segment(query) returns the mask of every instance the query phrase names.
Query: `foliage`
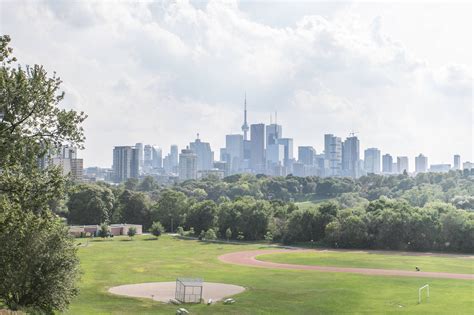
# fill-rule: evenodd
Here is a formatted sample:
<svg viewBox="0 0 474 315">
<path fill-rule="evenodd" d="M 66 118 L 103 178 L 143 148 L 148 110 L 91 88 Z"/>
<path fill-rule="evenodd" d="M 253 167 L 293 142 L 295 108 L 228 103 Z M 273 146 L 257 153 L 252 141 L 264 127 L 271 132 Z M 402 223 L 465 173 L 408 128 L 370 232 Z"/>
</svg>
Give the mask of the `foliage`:
<svg viewBox="0 0 474 315">
<path fill-rule="evenodd" d="M 185 221 L 188 204 L 186 196 L 184 193 L 171 190 L 167 189 L 162 192 L 160 196 L 159 200 L 152 208 L 151 212 L 151 216 L 154 221 L 160 221 L 166 229 L 167 231 L 174 232 L 174 227 L 182 225 Z"/>
<path fill-rule="evenodd" d="M 45 211 L 41 215 L 37 215 L 30 211 L 25 211 L 17 204 L 12 204 L 3 200 L 0 205 L 0 268 L 0 301 L 6 304 L 10 309 L 14 310 L 27 308 L 35 312 L 51 313 L 55 310 L 65 310 L 73 297 L 77 295 L 78 291 L 75 284 L 79 276 L 79 264 L 76 254 L 76 247 L 62 221 L 53 214 Z"/>
<path fill-rule="evenodd" d="M 145 194 L 141 192 L 137 192 L 126 190 L 119 196 L 120 206 L 120 218 L 121 222 L 125 223 L 138 224 L 143 225 L 143 228 L 147 230 L 150 225 L 150 205 L 149 197 Z"/>
<path fill-rule="evenodd" d="M 28 307 L 31 313 L 51 313 L 56 310 L 65 310 L 77 291 L 75 284 L 77 277 L 78 263 L 74 247 L 62 223 L 52 212 L 63 200 L 67 178 L 63 177 L 61 168 L 51 164 L 50 157 L 63 145 L 81 148 L 85 138 L 80 124 L 86 119 L 86 115 L 72 110 L 61 109 L 59 105 L 65 95 L 60 89 L 61 79 L 54 74 L 51 78 L 42 66 L 38 65 L 22 67 L 15 64 L 16 60 L 9 45 L 10 36 L 0 36 L 0 134 L 0 216 L 1 220 L 0 273 L 1 301 L 11 308 L 21 308 Z"/>
<path fill-rule="evenodd" d="M 165 231 L 165 229 L 162 224 L 158 221 L 154 221 L 150 228 L 150 233 L 156 237 L 158 237 L 162 235 Z"/>
<path fill-rule="evenodd" d="M 137 231 L 136 227 L 132 226 L 128 228 L 127 235 L 131 238 L 136 235 Z"/>
<path fill-rule="evenodd" d="M 217 238 L 216 234 L 212 228 L 206 231 L 204 235 L 204 239 L 209 240 L 213 240 L 217 239 Z"/>
<path fill-rule="evenodd" d="M 98 236 L 104 238 L 105 238 L 110 236 L 110 229 L 107 223 L 102 223 L 98 232 Z"/>
<path fill-rule="evenodd" d="M 218 213 L 217 205 L 211 200 L 208 200 L 196 203 L 191 207 L 188 215 L 186 217 L 186 226 L 190 227 L 192 226 L 198 234 L 203 230 L 207 230 L 212 227 L 214 227 L 217 221 L 217 211 Z"/>
<path fill-rule="evenodd" d="M 74 187 L 69 194 L 69 199 L 67 203 L 68 211 L 68 217 L 69 223 L 85 225 L 90 224 L 99 224 L 103 222 L 109 222 L 112 215 L 112 211 L 114 203 L 114 196 L 112 192 L 109 188 L 103 186 L 88 184 L 82 184 Z"/>
</svg>

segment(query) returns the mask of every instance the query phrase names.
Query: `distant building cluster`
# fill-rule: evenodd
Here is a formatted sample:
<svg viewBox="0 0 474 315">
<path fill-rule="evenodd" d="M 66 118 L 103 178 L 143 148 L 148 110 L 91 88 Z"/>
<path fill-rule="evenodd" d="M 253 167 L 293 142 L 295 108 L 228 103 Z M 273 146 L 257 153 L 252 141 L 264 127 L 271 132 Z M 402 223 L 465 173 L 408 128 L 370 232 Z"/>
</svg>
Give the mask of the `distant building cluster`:
<svg viewBox="0 0 474 315">
<path fill-rule="evenodd" d="M 83 159 L 77 158 L 77 149 L 66 145 L 65 145 L 53 150 L 52 150 L 38 161 L 40 167 L 45 168 L 51 165 L 60 166 L 62 170 L 64 176 L 70 176 L 70 178 L 76 181 L 80 181 L 83 180 Z"/>
<path fill-rule="evenodd" d="M 333 134 L 324 134 L 324 150 L 319 154 L 313 146 L 297 146 L 297 158 L 294 154 L 293 139 L 284 137 L 282 125 L 277 124 L 277 116 L 275 112 L 274 121 L 267 125 L 263 123 L 247 124 L 247 105 L 245 99 L 242 133 L 225 135 L 225 147 L 220 149 L 217 155 L 213 152 L 209 143 L 203 141 L 197 133 L 196 139 L 179 152 L 178 145 L 172 145 L 168 154 L 163 157 L 162 149 L 154 145 L 138 143 L 133 146 L 116 146 L 113 150 L 113 169 L 88 168 L 85 173 L 88 178 L 120 183 L 130 178 L 138 178 L 142 176 L 153 176 L 158 182 L 163 184 L 205 177 L 212 175 L 222 178 L 230 175 L 242 173 L 264 174 L 272 176 L 284 176 L 291 174 L 298 176 L 316 176 L 327 177 L 331 176 L 356 178 L 369 174 L 401 174 L 409 171 L 409 158 L 405 156 L 393 156 L 387 153 L 382 154 L 379 148 L 368 148 L 361 152 L 359 138 L 352 132 L 345 140 Z M 421 154 L 415 157 L 415 173 L 430 172 L 446 172 L 450 170 L 471 169 L 474 163 L 466 162 L 461 165 L 460 155 L 454 155 L 453 164 L 428 164 L 428 158 Z"/>
</svg>

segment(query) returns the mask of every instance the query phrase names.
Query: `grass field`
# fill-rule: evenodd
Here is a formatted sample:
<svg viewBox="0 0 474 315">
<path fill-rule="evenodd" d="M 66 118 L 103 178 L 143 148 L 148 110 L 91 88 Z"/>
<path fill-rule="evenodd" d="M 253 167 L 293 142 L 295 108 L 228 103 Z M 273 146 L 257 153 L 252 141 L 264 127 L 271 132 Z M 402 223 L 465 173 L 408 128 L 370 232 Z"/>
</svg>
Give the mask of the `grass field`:
<svg viewBox="0 0 474 315">
<path fill-rule="evenodd" d="M 347 252 L 325 251 L 317 251 L 319 252 L 301 253 L 280 253 L 256 256 L 258 260 L 282 263 L 305 265 L 331 266 L 338 267 L 353 267 L 368 268 L 387 269 L 408 270 L 415 271 L 415 266 L 420 267 L 422 271 L 431 272 L 444 272 L 470 274 L 474 273 L 474 257 L 470 256 L 449 257 L 443 256 L 419 256 L 409 253 L 401 255 L 399 254 L 391 254 L 372 252 Z"/>
<path fill-rule="evenodd" d="M 247 288 L 245 292 L 234 297 L 237 302 L 231 306 L 220 303 L 211 306 L 199 305 L 185 306 L 194 314 L 286 314 L 399 313 L 418 314 L 422 313 L 453 314 L 471 314 L 474 307 L 474 282 L 466 280 L 436 279 L 401 277 L 383 277 L 336 273 L 325 273 L 314 271 L 282 270 L 267 269 L 232 265 L 220 262 L 217 257 L 225 253 L 243 250 L 260 249 L 265 246 L 249 245 L 214 244 L 195 241 L 175 239 L 167 235 L 157 240 L 150 240 L 150 236 L 140 236 L 131 241 L 126 237 L 117 237 L 112 240 L 98 240 L 89 243 L 88 247 L 80 247 L 79 252 L 83 274 L 80 286 L 80 293 L 71 306 L 68 314 L 173 314 L 178 307 L 155 302 L 148 299 L 137 299 L 112 295 L 107 292 L 109 287 L 124 284 L 163 281 L 173 281 L 176 277 L 183 276 L 203 277 L 205 281 L 220 282 L 241 285 Z M 417 291 L 419 287 L 429 282 L 431 290 L 431 299 L 425 303 L 417 304 Z"/>
</svg>

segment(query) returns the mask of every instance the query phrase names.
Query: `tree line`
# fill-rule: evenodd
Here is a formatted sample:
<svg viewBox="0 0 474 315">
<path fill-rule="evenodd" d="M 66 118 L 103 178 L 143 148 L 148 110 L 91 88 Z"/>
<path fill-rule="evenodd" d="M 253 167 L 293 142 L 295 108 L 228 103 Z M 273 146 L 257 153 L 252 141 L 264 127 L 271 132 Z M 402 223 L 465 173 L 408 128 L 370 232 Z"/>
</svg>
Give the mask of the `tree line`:
<svg viewBox="0 0 474 315">
<path fill-rule="evenodd" d="M 105 222 L 142 224 L 146 231 L 155 222 L 160 222 L 167 231 L 176 232 L 179 228 L 196 236 L 201 236 L 210 229 L 221 239 L 268 240 L 285 243 L 306 242 L 327 246 L 349 248 L 367 248 L 474 252 L 474 179 L 469 173 L 452 171 L 448 173 L 428 173 L 410 177 L 406 175 L 390 176 L 369 175 L 356 180 L 348 178 L 295 177 L 290 175 L 285 177 L 271 177 L 247 174 L 235 175 L 220 180 L 215 178 L 188 181 L 169 187 L 160 187 L 151 176 L 139 180 L 132 179 L 117 187 L 103 183 L 75 185 L 71 187 L 67 202 L 57 209 L 72 224 L 99 224 Z"/>
</svg>

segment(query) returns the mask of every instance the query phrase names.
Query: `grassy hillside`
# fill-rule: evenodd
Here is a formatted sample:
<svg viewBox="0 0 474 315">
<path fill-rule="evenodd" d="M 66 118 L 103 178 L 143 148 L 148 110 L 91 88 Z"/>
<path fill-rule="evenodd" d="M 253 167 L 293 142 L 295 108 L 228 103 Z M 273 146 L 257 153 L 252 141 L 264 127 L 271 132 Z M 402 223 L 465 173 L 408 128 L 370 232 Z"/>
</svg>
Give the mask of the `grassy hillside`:
<svg viewBox="0 0 474 315">
<path fill-rule="evenodd" d="M 243 245 L 211 244 L 195 241 L 174 239 L 167 235 L 157 240 L 150 240 L 151 236 L 140 236 L 131 241 L 126 237 L 117 237 L 112 240 L 96 240 L 85 247 L 80 247 L 79 252 L 83 274 L 80 286 L 81 292 L 70 307 L 69 314 L 173 314 L 177 307 L 145 299 L 126 298 L 109 294 L 106 290 L 112 286 L 135 283 L 162 281 L 171 281 L 180 276 L 203 277 L 206 281 L 219 282 L 241 285 L 247 288 L 245 292 L 235 297 L 237 302 L 232 305 L 215 304 L 211 306 L 201 305 L 185 306 L 194 314 L 315 314 L 368 313 L 409 313 L 413 314 L 428 313 L 447 314 L 455 310 L 460 314 L 469 314 L 474 306 L 472 295 L 474 283 L 469 281 L 437 279 L 381 277 L 307 271 L 265 269 L 232 265 L 220 262 L 216 257 L 227 252 L 263 248 L 258 245 Z M 426 283 L 431 285 L 431 297 L 428 303 L 417 304 L 417 289 Z"/>
</svg>

